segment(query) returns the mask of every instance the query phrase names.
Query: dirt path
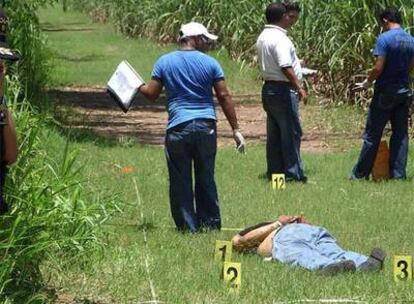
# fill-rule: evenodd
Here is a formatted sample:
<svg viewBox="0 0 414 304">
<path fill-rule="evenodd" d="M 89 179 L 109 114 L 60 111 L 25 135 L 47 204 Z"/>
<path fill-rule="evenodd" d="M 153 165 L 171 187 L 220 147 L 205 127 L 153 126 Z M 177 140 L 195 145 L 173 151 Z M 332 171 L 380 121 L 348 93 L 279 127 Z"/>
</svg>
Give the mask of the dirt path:
<svg viewBox="0 0 414 304">
<path fill-rule="evenodd" d="M 138 96 L 127 114 L 124 114 L 111 98 L 107 95 L 103 87 L 96 87 L 80 88 L 66 87 L 48 91 L 50 96 L 56 102 L 55 113 L 65 125 L 80 130 L 90 130 L 101 136 L 115 138 L 132 138 L 141 143 L 159 145 L 163 145 L 167 116 L 165 109 L 165 97 L 155 103 L 151 103 Z M 236 104 L 240 127 L 249 145 L 266 141 L 266 117 L 260 102 L 260 96 L 256 95 L 234 96 Z M 309 130 L 305 129 L 302 144 L 302 150 L 314 152 L 330 152 L 336 150 L 340 147 L 333 142 L 346 140 L 348 136 L 353 139 L 360 136 L 354 133 L 349 135 L 330 133 L 325 129 L 316 127 Z M 219 143 L 220 146 L 233 144 L 232 133 L 221 109 L 217 106 Z M 319 106 L 308 106 L 303 108 L 302 115 L 305 119 L 312 116 Z"/>
</svg>

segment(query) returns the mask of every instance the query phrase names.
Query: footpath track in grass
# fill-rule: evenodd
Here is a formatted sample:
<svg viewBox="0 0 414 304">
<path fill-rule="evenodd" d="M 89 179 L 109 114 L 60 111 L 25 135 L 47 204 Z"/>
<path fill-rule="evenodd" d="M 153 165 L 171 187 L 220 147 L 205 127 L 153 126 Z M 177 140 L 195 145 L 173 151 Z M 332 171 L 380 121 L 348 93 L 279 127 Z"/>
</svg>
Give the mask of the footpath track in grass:
<svg viewBox="0 0 414 304">
<path fill-rule="evenodd" d="M 347 179 L 358 152 L 353 146 L 357 143 L 364 119 L 364 113 L 353 108 L 324 108 L 313 104 L 302 109 L 305 137 L 314 134 L 320 142 L 326 140 L 327 147 L 316 153 L 305 151 L 303 157 L 310 184 L 289 184 L 285 191 L 273 191 L 268 183 L 259 177 L 264 172 L 265 148 L 262 142 L 264 131 L 264 114 L 260 105 L 251 102 L 238 105 L 243 130 L 249 130 L 249 123 L 259 130 L 257 144 L 251 145 L 246 155 L 238 155 L 225 141 L 231 142 L 225 120 L 221 116 L 219 124 L 222 145 L 217 154 L 216 175 L 224 227 L 244 227 L 261 221 L 274 219 L 280 214 L 296 214 L 303 212 L 311 222 L 328 228 L 344 248 L 368 254 L 373 246 L 382 246 L 389 255 L 383 273 L 342 275 L 333 278 L 325 277 L 300 269 L 291 269 L 279 263 L 266 263 L 254 255 L 233 255 L 233 261 L 242 263 L 242 285 L 239 294 L 230 294 L 227 287 L 220 279 L 220 265 L 213 261 L 214 242 L 219 239 L 229 240 L 235 232 L 227 231 L 189 235 L 174 231 L 168 203 L 168 177 L 163 150 L 158 145 L 136 144 L 134 140 L 148 137 L 158 143 L 162 140 L 166 118 L 162 103 L 150 104 L 138 99 L 130 113 L 124 116 L 100 89 L 123 55 L 115 56 L 111 49 L 118 53 L 131 49 L 146 56 L 133 62 L 148 76 L 157 56 L 174 46 L 160 46 L 147 41 L 143 44 L 117 35 L 111 31 L 110 25 L 90 24 L 87 17 L 76 13 L 61 14 L 58 7 L 41 11 L 41 20 L 48 38 L 56 64 L 50 94 L 52 101 L 56 101 L 56 112 L 63 125 L 72 128 L 71 133 L 51 131 L 45 143 L 58 156 L 68 136 L 71 146 L 79 150 L 79 161 L 85 168 L 85 179 L 89 180 L 88 190 L 102 189 L 112 193 L 118 193 L 127 206 L 125 212 L 106 226 L 106 247 L 102 255 L 90 255 L 92 267 L 74 267 L 58 273 L 45 269 L 52 285 L 61 290 L 68 300 L 63 303 L 155 303 L 244 303 L 306 303 L 310 301 L 336 303 L 346 300 L 365 303 L 394 303 L 414 300 L 414 288 L 412 283 L 395 284 L 392 275 L 392 256 L 396 254 L 414 254 L 412 180 L 414 169 L 411 151 L 408 169 L 410 179 L 405 182 L 374 183 L 368 182 L 352 182 Z M 236 95 L 247 94 L 260 89 L 258 82 L 237 82 L 242 78 L 251 79 L 246 69 L 241 77 L 237 64 L 227 62 Z M 336 145 L 329 141 L 329 134 L 337 134 Z M 103 140 L 99 134 L 120 139 L 116 140 Z M 139 204 L 134 184 L 134 179 L 139 190 Z M 140 135 L 140 130 L 151 130 Z M 254 136 L 247 137 L 254 142 Z"/>
<path fill-rule="evenodd" d="M 124 114 L 111 98 L 105 93 L 105 89 L 96 87 L 70 88 L 51 89 L 48 96 L 55 102 L 55 113 L 64 126 L 80 134 L 89 132 L 108 138 L 123 140 L 132 140 L 144 144 L 163 145 L 167 118 L 164 96 L 154 103 L 147 101 L 141 96 L 137 96 L 129 112 Z M 304 135 L 302 141 L 302 151 L 324 153 L 347 149 L 359 142 L 362 124 L 361 119 L 355 121 L 347 120 L 346 113 L 341 114 L 338 109 L 325 109 L 317 105 L 302 106 L 302 120 L 304 124 Z M 234 99 L 240 127 L 249 145 L 266 142 L 266 115 L 256 95 L 236 95 Z M 219 146 L 234 145 L 231 129 L 219 105 L 217 105 Z M 343 112 L 347 112 L 357 116 L 359 111 L 350 108 L 343 108 Z"/>
</svg>

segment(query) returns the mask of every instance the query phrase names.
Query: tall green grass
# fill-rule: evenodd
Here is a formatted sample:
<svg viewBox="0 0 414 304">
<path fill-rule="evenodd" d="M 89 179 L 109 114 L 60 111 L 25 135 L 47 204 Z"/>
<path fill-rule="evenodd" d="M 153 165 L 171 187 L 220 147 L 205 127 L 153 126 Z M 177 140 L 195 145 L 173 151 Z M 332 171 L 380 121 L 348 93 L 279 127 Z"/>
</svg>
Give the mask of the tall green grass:
<svg viewBox="0 0 414 304">
<path fill-rule="evenodd" d="M 363 96 L 351 94 L 350 87 L 359 74 L 366 74 L 372 63 L 372 49 L 380 29 L 376 21 L 377 12 L 385 6 L 392 5 L 400 7 L 404 16 L 406 28 L 413 34 L 414 12 L 412 0 L 391 1 L 387 0 L 356 0 L 352 1 L 336 0 L 301 0 L 302 13 L 298 23 L 291 32 L 301 57 L 305 58 L 309 66 L 320 70 L 322 75 L 314 88 L 317 92 L 329 97 L 334 103 L 359 101 Z M 137 0 L 114 1 L 110 0 L 68 0 L 74 8 L 87 10 L 95 20 L 105 21 L 110 19 L 118 30 L 130 36 L 150 37 L 164 42 L 176 40 L 179 27 L 183 23 L 193 20 L 204 23 L 220 37 L 220 44 L 228 49 L 233 58 L 252 63 L 256 62 L 255 42 L 264 24 L 264 9 L 271 1 L 230 0 L 226 1 L 213 0 L 205 1 L 198 0 L 194 1 L 163 0 L 159 1 Z"/>
<path fill-rule="evenodd" d="M 48 3 L 57 2 L 54 0 L 5 0 L 3 3 L 9 19 L 9 27 L 8 40 L 12 48 L 18 50 L 21 55 L 21 59 L 18 63 L 14 63 L 9 66 L 9 73 L 13 74 L 18 76 L 18 80 L 24 89 L 22 93 L 29 98 L 32 102 L 36 99 L 40 99 L 42 89 L 47 82 L 49 65 L 48 58 L 51 57 L 47 54 L 44 37 L 40 31 L 38 19 L 36 13 L 38 8 Z"/>
<path fill-rule="evenodd" d="M 48 135 L 47 130 L 54 125 L 53 120 L 44 113 L 39 111 L 33 101 L 41 95 L 42 90 L 48 79 L 49 68 L 48 55 L 44 47 L 45 41 L 40 31 L 36 11 L 39 6 L 56 1 L 49 0 L 14 0 L 4 2 L 10 22 L 8 39 L 12 47 L 20 51 L 22 58 L 17 64 L 10 64 L 8 71 L 6 94 L 9 102 L 8 106 L 15 120 L 20 152 L 17 163 L 11 167 L 6 180 L 5 197 L 11 208 L 9 213 L 0 217 L 0 303 L 46 303 L 50 294 L 45 292 L 47 285 L 47 278 L 41 268 L 47 264 L 49 274 L 53 270 L 59 274 L 68 265 L 77 264 L 88 257 L 91 252 L 102 248 L 103 244 L 101 226 L 115 212 L 119 209 L 115 195 L 103 195 L 102 191 L 92 192 L 88 186 L 89 181 L 82 176 L 83 168 L 77 162 L 78 152 L 70 147 L 69 141 L 50 152 L 45 144 Z"/>
<path fill-rule="evenodd" d="M 48 262 L 48 267 L 58 271 L 67 265 L 76 263 L 91 250 L 98 249 L 102 245 L 100 225 L 106 221 L 118 208 L 115 196 L 104 196 L 101 191 L 94 193 L 86 193 L 90 190 L 84 188 L 89 180 L 84 180 L 81 173 L 83 169 L 76 161 L 78 152 L 67 144 L 61 151 L 47 151 L 44 144 L 50 122 L 48 118 L 42 116 L 34 110 L 26 99 L 20 100 L 21 90 L 18 80 L 14 78 L 8 80 L 9 107 L 14 114 L 18 133 L 20 154 L 17 163 L 11 167 L 6 184 L 6 200 L 11 206 L 10 213 L 0 217 L 0 254 L 2 258 L 0 266 L 0 301 L 12 300 L 17 303 L 25 303 L 37 299 L 42 303 L 41 291 L 45 287 L 46 281 L 41 271 L 42 264 Z"/>
</svg>

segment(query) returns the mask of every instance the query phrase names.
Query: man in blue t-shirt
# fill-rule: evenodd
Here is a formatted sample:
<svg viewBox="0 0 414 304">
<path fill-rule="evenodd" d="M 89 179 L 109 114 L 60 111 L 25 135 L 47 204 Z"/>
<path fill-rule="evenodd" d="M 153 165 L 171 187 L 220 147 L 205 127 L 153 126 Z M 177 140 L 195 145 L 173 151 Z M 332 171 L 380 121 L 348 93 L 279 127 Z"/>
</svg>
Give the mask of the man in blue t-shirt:
<svg viewBox="0 0 414 304">
<path fill-rule="evenodd" d="M 223 70 L 215 59 L 205 54 L 208 50 L 211 43 L 219 37 L 209 33 L 201 23 L 191 22 L 182 26 L 179 33 L 180 49 L 169 53 L 159 58 L 154 67 L 151 82 L 140 87 L 140 91 L 147 99 L 156 100 L 165 86 L 167 97 L 168 123 L 165 144 L 165 150 L 169 172 L 170 186 L 170 206 L 172 215 L 178 230 L 197 232 L 200 228 L 221 229 L 221 223 L 218 198 L 214 175 L 215 159 L 217 147 L 216 116 L 213 98 L 213 89 L 228 121 L 233 130 L 233 136 L 239 151 L 244 152 L 245 142 L 239 128 L 232 98 L 225 83 Z M 194 191 L 192 177 L 193 165 L 195 178 Z"/>
<path fill-rule="evenodd" d="M 396 179 L 405 179 L 408 149 L 408 120 L 409 110 L 412 100 L 412 92 L 410 88 L 410 74 L 414 69 L 414 38 L 401 28 L 402 19 L 400 12 L 395 8 L 387 8 L 380 13 L 379 20 L 384 32 L 378 37 L 374 52 L 375 60 L 374 67 L 365 81 L 358 84 L 355 89 L 367 89 L 375 79 L 374 95 L 369 108 L 366 127 L 363 137 L 363 146 L 357 163 L 353 169 L 351 179 L 369 178 L 375 159 L 384 128 L 389 120 L 392 128 L 392 135 L 390 139 L 390 158 L 389 163 L 390 177 Z"/>
</svg>

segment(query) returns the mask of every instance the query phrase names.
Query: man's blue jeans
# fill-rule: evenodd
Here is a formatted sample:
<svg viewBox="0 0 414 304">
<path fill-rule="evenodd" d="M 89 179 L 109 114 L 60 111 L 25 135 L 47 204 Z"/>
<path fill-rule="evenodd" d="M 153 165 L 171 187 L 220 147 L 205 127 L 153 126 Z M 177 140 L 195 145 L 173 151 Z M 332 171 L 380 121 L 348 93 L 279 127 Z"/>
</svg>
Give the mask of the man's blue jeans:
<svg viewBox="0 0 414 304">
<path fill-rule="evenodd" d="M 346 260 L 352 260 L 355 264 L 357 268 L 366 261 L 368 257 L 355 252 L 343 250 L 337 243 L 335 238 L 324 228 L 305 224 L 289 224 L 281 229 L 273 238 L 272 257 L 290 266 L 300 266 L 310 270 L 319 270 L 331 264 Z"/>
<path fill-rule="evenodd" d="M 375 92 L 374 96 L 369 108 L 366 126 L 363 138 L 363 146 L 358 160 L 352 171 L 352 179 L 359 179 L 363 178 L 368 179 L 374 164 L 380 141 L 382 136 L 383 130 L 387 122 L 390 121 L 392 130 L 392 134 L 390 140 L 390 156 L 389 165 L 391 178 L 402 179 L 406 179 L 406 169 L 408 150 L 408 119 L 409 107 L 406 102 L 402 102 L 393 107 L 385 108 L 380 104 L 379 93 Z"/>
<path fill-rule="evenodd" d="M 262 100 L 264 109 L 267 114 L 267 140 L 266 147 L 267 175 L 269 179 L 273 173 L 284 173 L 287 181 L 291 180 L 302 181 L 305 179 L 302 162 L 300 154 L 300 148 L 302 132 L 299 117 L 299 99 L 298 94 L 288 83 L 284 84 L 266 82 L 262 89 Z"/>
<path fill-rule="evenodd" d="M 212 229 L 221 229 L 221 223 L 217 190 L 214 178 L 215 159 L 217 148 L 216 122 L 214 120 L 196 119 L 181 124 L 167 131 L 165 144 L 166 146 L 165 150 L 169 173 L 170 184 L 169 191 L 171 212 L 177 228 L 180 230 L 195 232 L 201 228 L 206 227 Z M 194 166 L 195 185 L 193 193 L 193 181 L 192 177 L 193 167 Z"/>
</svg>

